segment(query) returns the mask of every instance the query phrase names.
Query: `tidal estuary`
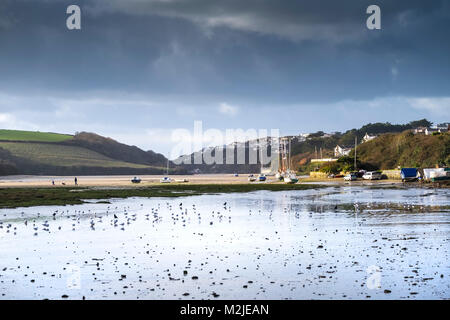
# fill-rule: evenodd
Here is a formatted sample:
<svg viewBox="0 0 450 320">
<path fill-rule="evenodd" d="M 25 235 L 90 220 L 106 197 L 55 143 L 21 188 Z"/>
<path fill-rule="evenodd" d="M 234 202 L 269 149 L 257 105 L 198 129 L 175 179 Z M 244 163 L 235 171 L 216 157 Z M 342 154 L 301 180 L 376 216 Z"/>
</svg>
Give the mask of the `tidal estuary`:
<svg viewBox="0 0 450 320">
<path fill-rule="evenodd" d="M 90 203 L 67 206 L 46 206 L 0 210 L 0 299 L 375 299 L 450 299 L 450 199 L 448 189 L 433 189 L 390 187 L 333 186 L 321 189 L 273 192 L 269 191 L 170 198 L 144 198 L 110 199 L 108 203 Z"/>
</svg>

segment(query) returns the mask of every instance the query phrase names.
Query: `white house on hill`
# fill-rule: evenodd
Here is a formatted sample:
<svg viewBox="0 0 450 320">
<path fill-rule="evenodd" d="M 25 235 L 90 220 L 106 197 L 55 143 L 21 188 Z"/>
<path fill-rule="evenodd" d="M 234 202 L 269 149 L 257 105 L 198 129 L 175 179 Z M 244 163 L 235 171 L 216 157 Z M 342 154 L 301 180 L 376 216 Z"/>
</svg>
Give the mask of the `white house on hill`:
<svg viewBox="0 0 450 320">
<path fill-rule="evenodd" d="M 427 128 L 425 127 L 417 127 L 414 131 L 413 130 L 414 134 L 418 134 L 425 133 Z"/>
<path fill-rule="evenodd" d="M 337 157 L 345 156 L 349 155 L 352 149 L 353 148 L 346 147 L 342 147 L 338 145 L 334 148 L 334 156 Z"/>
<path fill-rule="evenodd" d="M 431 135 L 435 132 L 442 132 L 439 129 L 435 128 L 426 128 L 425 133 L 425 135 Z"/>
<path fill-rule="evenodd" d="M 376 138 L 378 136 L 374 135 L 369 135 L 366 131 L 366 133 L 362 140 L 364 144 L 364 142 L 367 142 Z"/>
</svg>

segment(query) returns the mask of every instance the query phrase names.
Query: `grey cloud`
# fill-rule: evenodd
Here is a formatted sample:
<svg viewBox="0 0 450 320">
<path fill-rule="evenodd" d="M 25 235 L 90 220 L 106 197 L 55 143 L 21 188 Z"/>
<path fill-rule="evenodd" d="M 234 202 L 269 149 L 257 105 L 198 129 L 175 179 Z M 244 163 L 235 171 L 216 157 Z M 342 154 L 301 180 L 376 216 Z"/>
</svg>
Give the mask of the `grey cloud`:
<svg viewBox="0 0 450 320">
<path fill-rule="evenodd" d="M 62 131 L 87 130 L 118 136 L 161 126 L 191 127 L 194 120 L 203 120 L 208 127 L 245 127 L 259 125 L 296 131 L 341 130 L 366 122 L 383 121 L 401 122 L 427 117 L 435 121 L 447 111 L 450 82 L 450 43 L 447 38 L 450 27 L 450 1 L 376 1 L 382 9 L 382 31 L 368 31 L 365 26 L 365 9 L 373 1 L 299 1 L 227 0 L 156 1 L 76 0 L 82 9 L 82 31 L 68 31 L 65 26 L 66 8 L 72 0 L 1 0 L 0 5 L 0 98 L 1 127 L 9 121 L 19 128 L 29 128 L 38 125 L 40 130 Z M 235 117 L 225 117 L 220 112 L 221 103 L 239 107 Z M 376 101 L 380 108 L 370 107 L 370 101 Z M 398 100 L 388 97 L 405 97 Z"/>
<path fill-rule="evenodd" d="M 211 28 L 225 26 L 233 29 L 278 36 L 296 41 L 304 40 L 353 41 L 366 35 L 364 28 L 366 17 L 366 8 L 374 2 L 366 0 L 334 1 L 309 1 L 287 0 L 282 1 L 240 0 L 215 1 L 207 0 L 131 0 L 127 1 L 115 0 L 96 1 L 89 5 L 90 11 L 95 13 L 116 11 L 134 15 L 157 15 L 187 19 L 207 28 Z M 405 14 L 428 14 L 432 12 L 445 12 L 449 5 L 443 1 L 426 2 L 422 1 L 389 1 L 385 0 L 376 2 L 387 15 L 383 15 L 383 21 L 385 25 L 400 24 L 405 22 Z"/>
</svg>

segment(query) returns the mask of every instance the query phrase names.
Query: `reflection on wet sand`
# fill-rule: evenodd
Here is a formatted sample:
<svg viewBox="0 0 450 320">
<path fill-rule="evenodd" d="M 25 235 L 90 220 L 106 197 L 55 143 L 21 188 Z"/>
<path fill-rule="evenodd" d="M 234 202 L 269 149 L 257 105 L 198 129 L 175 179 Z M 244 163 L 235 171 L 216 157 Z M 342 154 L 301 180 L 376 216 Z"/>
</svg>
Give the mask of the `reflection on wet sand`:
<svg viewBox="0 0 450 320">
<path fill-rule="evenodd" d="M 0 291 L 2 299 L 214 299 L 407 299 L 414 298 L 437 299 L 450 298 L 449 264 L 450 202 L 446 189 L 375 189 L 360 187 L 331 187 L 326 189 L 278 192 L 261 191 L 249 193 L 195 196 L 186 198 L 136 198 L 113 200 L 111 204 L 92 203 L 73 206 L 37 207 L 0 210 Z"/>
</svg>

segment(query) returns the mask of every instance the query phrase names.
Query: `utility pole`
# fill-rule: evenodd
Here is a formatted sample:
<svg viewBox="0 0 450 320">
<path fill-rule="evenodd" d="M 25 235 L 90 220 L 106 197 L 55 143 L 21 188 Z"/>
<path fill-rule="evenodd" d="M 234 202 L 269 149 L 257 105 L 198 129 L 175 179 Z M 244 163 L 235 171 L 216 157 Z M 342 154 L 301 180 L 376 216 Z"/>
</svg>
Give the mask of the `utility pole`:
<svg viewBox="0 0 450 320">
<path fill-rule="evenodd" d="M 356 168 L 357 166 L 356 162 L 357 146 L 357 136 L 355 136 L 355 147 L 354 162 L 354 169 L 356 172 L 357 168 Z"/>
</svg>

